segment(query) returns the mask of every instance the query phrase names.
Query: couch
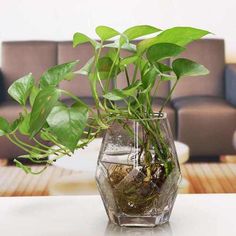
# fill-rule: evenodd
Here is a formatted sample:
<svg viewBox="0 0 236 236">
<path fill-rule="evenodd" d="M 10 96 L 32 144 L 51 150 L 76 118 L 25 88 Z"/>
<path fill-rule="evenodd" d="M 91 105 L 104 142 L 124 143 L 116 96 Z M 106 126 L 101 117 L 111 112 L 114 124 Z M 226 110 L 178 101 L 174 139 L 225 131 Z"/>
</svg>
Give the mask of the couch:
<svg viewBox="0 0 236 236">
<path fill-rule="evenodd" d="M 197 77 L 189 78 L 184 78 L 178 85 L 172 97 L 171 102 L 167 104 L 166 109 L 173 134 L 176 139 L 190 146 L 191 156 L 208 156 L 208 157 L 225 154 L 231 154 L 235 152 L 233 148 L 232 141 L 233 134 L 236 129 L 236 65 L 225 65 L 224 40 L 218 39 L 203 39 L 194 42 L 188 46 L 187 50 L 180 56 L 188 57 L 205 65 L 212 72 L 204 78 Z M 39 41 L 19 41 L 17 42 L 2 42 L 2 65 L 0 73 L 0 116 L 4 116 L 10 121 L 14 120 L 17 115 L 21 110 L 19 106 L 11 100 L 7 93 L 7 89 L 13 81 L 32 71 L 38 81 L 41 74 L 49 67 L 72 60 L 79 59 L 82 65 L 92 56 L 92 49 L 89 44 L 84 44 L 77 48 L 73 48 L 71 42 Z M 60 87 L 66 89 L 83 98 L 87 103 L 91 104 L 92 100 L 87 81 L 84 77 L 79 77 L 70 82 L 61 82 Z M 5 137 L 0 137 L 0 158 L 13 158 L 22 153 L 22 151 L 9 142 Z M 155 97 L 153 106 L 158 109 L 163 101 L 163 97 L 165 97 L 172 86 L 171 82 L 166 82 L 162 87 L 161 92 Z M 122 87 L 122 78 L 119 78 L 118 86 Z"/>
</svg>

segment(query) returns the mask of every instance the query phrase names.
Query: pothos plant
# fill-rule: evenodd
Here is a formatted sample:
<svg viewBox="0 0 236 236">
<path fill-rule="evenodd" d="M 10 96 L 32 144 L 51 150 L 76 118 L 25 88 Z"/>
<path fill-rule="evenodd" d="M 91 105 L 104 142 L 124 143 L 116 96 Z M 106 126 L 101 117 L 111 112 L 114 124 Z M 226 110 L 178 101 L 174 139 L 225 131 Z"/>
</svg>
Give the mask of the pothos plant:
<svg viewBox="0 0 236 236">
<path fill-rule="evenodd" d="M 147 120 L 155 114 L 152 105 L 153 95 L 157 96 L 161 83 L 171 80 L 173 85 L 159 111 L 160 114 L 168 102 L 176 86 L 182 77 L 189 76 L 196 76 L 208 74 L 208 70 L 202 65 L 189 59 L 176 57 L 186 49 L 186 45 L 207 35 L 209 31 L 188 27 L 176 27 L 164 30 L 148 25 L 139 25 L 127 29 L 122 33 L 112 28 L 105 26 L 98 26 L 95 31 L 100 38 L 99 42 L 82 33 L 75 33 L 73 39 L 73 47 L 78 47 L 86 42 L 92 45 L 94 54 L 85 65 L 81 66 L 80 70 L 75 71 L 75 67 L 80 63 L 78 54 L 78 60 L 55 66 L 49 69 L 36 81 L 31 73 L 15 81 L 8 89 L 8 94 L 22 106 L 22 111 L 14 122 L 10 123 L 0 116 L 0 135 L 5 136 L 13 143 L 27 152 L 14 160 L 17 166 L 22 168 L 25 172 L 35 174 L 30 167 L 23 164 L 20 159 L 28 159 L 35 163 L 45 164 L 42 171 L 54 161 L 66 155 L 71 155 L 76 149 L 84 147 L 115 121 L 125 122 L 125 119 L 132 119 L 141 120 L 144 128 L 155 138 L 161 139 L 161 135 L 157 132 L 153 132 Z M 69 80 L 76 79 L 76 74 L 82 74 L 89 82 L 92 96 L 94 100 L 94 107 L 90 107 L 78 97 L 58 87 L 59 83 L 63 80 Z M 126 87 L 122 89 L 116 87 L 118 76 L 122 72 L 126 77 Z M 164 161 L 168 151 L 163 143 L 163 148 L 156 147 L 157 151 Z M 61 98 L 62 94 L 73 99 L 74 103 L 70 106 L 66 105 Z M 28 136 L 33 144 L 25 143 L 18 134 Z M 130 56 L 122 57 L 122 51 L 128 51 Z M 144 157 L 147 143 L 143 142 Z M 54 155 L 54 159 L 47 160 L 48 155 Z M 170 59 L 171 64 L 165 64 L 166 59 Z M 144 35 L 146 39 L 136 40 Z M 123 101 L 122 106 L 115 101 Z M 50 145 L 45 145 L 45 140 L 49 141 Z M 103 93 L 98 93 L 98 86 Z M 106 54 L 102 51 L 107 47 Z M 147 160 L 148 162 L 148 153 L 146 153 Z"/>
</svg>

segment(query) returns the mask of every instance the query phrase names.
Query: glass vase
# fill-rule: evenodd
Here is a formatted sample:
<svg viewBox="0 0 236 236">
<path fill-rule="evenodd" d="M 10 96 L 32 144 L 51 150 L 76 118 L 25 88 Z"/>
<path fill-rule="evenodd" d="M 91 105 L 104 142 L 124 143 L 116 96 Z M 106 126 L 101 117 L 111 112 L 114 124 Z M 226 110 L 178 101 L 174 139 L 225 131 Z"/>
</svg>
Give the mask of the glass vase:
<svg viewBox="0 0 236 236">
<path fill-rule="evenodd" d="M 151 116 L 151 118 L 138 120 L 118 119 L 111 125 L 104 136 L 98 159 L 96 174 L 96 180 L 108 217 L 111 222 L 121 226 L 134 226 L 151 227 L 162 224 L 169 221 L 170 216 L 177 193 L 178 185 L 181 175 L 173 138 L 165 112 Z"/>
</svg>

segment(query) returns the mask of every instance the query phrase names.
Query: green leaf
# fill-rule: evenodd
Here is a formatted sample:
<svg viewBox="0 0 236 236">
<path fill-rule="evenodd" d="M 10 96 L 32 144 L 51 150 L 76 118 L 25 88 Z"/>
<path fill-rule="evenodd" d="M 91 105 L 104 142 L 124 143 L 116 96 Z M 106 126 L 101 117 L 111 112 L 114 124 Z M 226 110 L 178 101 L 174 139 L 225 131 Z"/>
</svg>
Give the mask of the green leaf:
<svg viewBox="0 0 236 236">
<path fill-rule="evenodd" d="M 117 64 L 119 60 L 116 60 L 118 49 L 116 48 L 109 48 L 109 49 L 105 56 L 110 58 L 114 63 L 115 59 Z"/>
<path fill-rule="evenodd" d="M 155 62 L 167 59 L 167 58 L 174 57 L 178 55 L 186 49 L 182 47 L 175 44 L 169 43 L 158 43 L 154 45 L 150 47 L 149 47 L 146 53 L 147 59 L 151 62 Z"/>
<path fill-rule="evenodd" d="M 162 63 L 156 62 L 152 64 L 154 65 L 154 66 L 159 75 L 161 80 L 163 81 L 167 81 L 176 79 L 176 76 L 171 74 L 167 74 L 168 72 L 172 72 L 173 70 L 172 68 Z"/>
<path fill-rule="evenodd" d="M 161 63 L 158 62 L 154 63 L 154 65 L 158 71 L 160 71 L 162 73 L 169 72 L 173 71 L 171 67 L 167 66 L 168 65 Z"/>
<path fill-rule="evenodd" d="M 137 55 L 133 55 L 122 59 L 120 63 L 120 66 L 126 66 L 135 62 L 136 62 L 139 57 Z"/>
<path fill-rule="evenodd" d="M 87 76 L 90 72 L 91 72 L 94 61 L 94 57 L 95 56 L 91 57 L 83 67 L 79 70 L 74 72 L 75 74 L 79 74 Z"/>
<path fill-rule="evenodd" d="M 113 62 L 110 57 L 102 57 L 98 59 L 97 68 L 99 72 L 109 72 L 113 63 Z"/>
<path fill-rule="evenodd" d="M 135 95 L 133 94 L 136 93 L 138 88 L 142 85 L 142 82 L 139 80 L 133 83 L 129 86 L 125 88 L 122 90 L 125 95 L 131 96 Z"/>
<path fill-rule="evenodd" d="M 11 133 L 17 132 L 16 131 L 18 128 L 20 124 L 23 120 L 23 117 L 21 113 L 20 112 L 20 117 L 15 120 L 14 121 L 11 125 Z"/>
<path fill-rule="evenodd" d="M 194 76 L 207 75 L 209 72 L 209 70 L 202 65 L 188 59 L 183 58 L 179 58 L 174 61 L 173 60 L 172 66 L 173 70 L 175 73 L 178 79 L 181 77 L 186 76 Z"/>
<path fill-rule="evenodd" d="M 139 87 L 143 84 L 142 83 L 141 81 L 136 81 L 136 82 L 129 86 L 121 90 L 122 89 L 114 89 L 110 92 L 106 93 L 103 97 L 109 100 L 114 101 L 122 100 L 130 96 L 134 96 L 134 94 L 136 94 L 138 87 Z"/>
<path fill-rule="evenodd" d="M 0 118 L 0 136 L 5 136 L 3 135 L 7 134 L 11 132 L 11 127 L 7 120 L 5 118 L 1 117 Z"/>
<path fill-rule="evenodd" d="M 60 93 L 56 88 L 52 87 L 48 87 L 40 91 L 36 97 L 33 105 L 32 110 L 30 117 L 30 129 L 31 137 L 32 137 L 38 133 L 45 123 L 48 116 L 54 106 L 57 102 L 58 98 L 59 100 Z"/>
<path fill-rule="evenodd" d="M 112 69 L 113 62 L 110 57 L 102 57 L 98 59 L 97 67 L 97 71 L 98 69 L 100 79 L 108 79 L 110 75 L 111 79 L 112 78 L 116 75 L 117 72 L 117 75 L 120 71 L 118 67 L 115 65 Z"/>
<path fill-rule="evenodd" d="M 33 86 L 31 90 L 31 91 L 29 99 L 31 107 L 32 107 L 35 99 L 40 90 L 39 89 L 38 87 L 34 86 Z"/>
<path fill-rule="evenodd" d="M 151 68 L 142 76 L 141 80 L 142 78 L 142 84 L 144 89 L 149 88 L 150 90 L 153 86 L 157 77 L 158 73 L 156 69 L 155 68 Z"/>
<path fill-rule="evenodd" d="M 210 32 L 205 30 L 189 27 L 173 27 L 162 32 L 157 36 L 158 42 L 165 42 L 172 43 L 176 44 L 180 46 L 184 46 L 191 42 L 195 40 L 197 40 L 208 34 L 210 34 Z"/>
<path fill-rule="evenodd" d="M 131 43 L 124 43 L 123 45 L 122 43 L 121 49 L 132 52 L 136 52 L 136 45 Z M 103 45 L 103 47 L 112 48 L 119 48 L 120 46 L 118 41 L 113 42 L 115 43 L 110 43 Z"/>
<path fill-rule="evenodd" d="M 19 122 L 19 127 L 18 127 L 21 134 L 25 135 L 29 135 L 30 133 L 30 114 L 25 115 L 27 116 L 22 117 L 22 119 L 20 123 Z"/>
<path fill-rule="evenodd" d="M 97 49 L 98 48 L 100 44 L 86 35 L 78 32 L 74 34 L 73 37 L 73 47 L 76 47 L 81 44 L 87 43 L 89 42 L 93 47 Z"/>
<path fill-rule="evenodd" d="M 151 65 L 149 64 L 151 63 L 147 62 L 149 61 L 143 58 L 141 58 L 140 63 L 136 64 L 138 65 L 141 72 L 141 76 L 143 76 L 149 69 Z"/>
<path fill-rule="evenodd" d="M 97 28 L 96 26 L 96 31 L 97 35 L 101 38 L 100 39 L 104 41 L 112 38 L 120 34 L 119 32 L 112 28 L 107 26 L 98 26 Z"/>
<path fill-rule="evenodd" d="M 73 62 L 66 63 L 59 65 L 57 65 L 51 68 L 42 75 L 40 79 L 40 86 L 43 88 L 45 88 L 49 86 L 57 86 L 62 80 L 67 79 L 65 80 L 70 80 L 73 75 L 73 72 L 74 68 L 78 63 L 78 61 L 71 61 Z"/>
<path fill-rule="evenodd" d="M 8 92 L 10 96 L 14 99 L 20 104 L 24 106 L 26 103 L 28 97 L 34 84 L 34 79 L 31 73 L 17 80 L 9 87 Z"/>
<path fill-rule="evenodd" d="M 50 130 L 57 138 L 60 143 L 68 148 L 73 152 L 75 149 L 77 145 L 79 140 L 82 135 L 87 122 L 88 116 L 88 108 L 79 104 L 80 105 L 76 104 L 71 107 L 61 106 L 55 106 L 52 110 L 50 114 L 47 119 L 48 125 L 49 123 Z"/>
<path fill-rule="evenodd" d="M 127 97 L 122 91 L 122 90 L 117 89 L 113 89 L 112 91 L 107 93 L 104 95 L 102 96 L 105 98 L 112 101 L 116 101 L 125 99 Z"/>
<path fill-rule="evenodd" d="M 166 30 L 160 33 L 158 36 L 151 38 L 143 40 L 139 43 L 138 42 L 137 49 L 138 53 L 141 54 L 147 49 L 153 45 L 157 43 L 171 43 L 176 44 L 180 46 L 184 46 L 193 41 L 201 38 L 206 35 L 210 33 L 210 32 L 203 30 L 195 28 L 189 27 L 175 27 Z"/>
<path fill-rule="evenodd" d="M 164 81 L 174 80 L 178 78 L 174 75 L 168 74 L 162 74 L 161 76 L 161 80 Z"/>
<path fill-rule="evenodd" d="M 161 30 L 155 27 L 148 25 L 137 25 L 139 26 L 135 26 L 127 29 L 122 33 L 129 39 L 127 40 L 132 40 L 140 37 L 154 33 L 161 31 Z"/>
</svg>

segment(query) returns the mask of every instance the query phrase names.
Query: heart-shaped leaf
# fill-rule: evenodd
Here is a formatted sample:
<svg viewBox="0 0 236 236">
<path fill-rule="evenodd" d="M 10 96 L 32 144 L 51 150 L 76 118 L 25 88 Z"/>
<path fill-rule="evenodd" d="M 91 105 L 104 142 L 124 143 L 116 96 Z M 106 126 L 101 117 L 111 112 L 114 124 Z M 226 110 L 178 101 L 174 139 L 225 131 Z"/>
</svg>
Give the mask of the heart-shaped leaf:
<svg viewBox="0 0 236 236">
<path fill-rule="evenodd" d="M 76 47 L 81 44 L 87 43 L 89 42 L 93 47 L 97 49 L 98 48 L 100 44 L 86 35 L 78 32 L 74 34 L 73 37 L 73 47 Z"/>
<path fill-rule="evenodd" d="M 30 105 L 33 106 L 34 101 L 36 97 L 40 90 L 38 87 L 34 86 L 33 86 L 31 90 L 30 97 L 29 96 Z"/>
<path fill-rule="evenodd" d="M 121 71 L 119 69 L 116 64 L 113 67 L 113 62 L 110 57 L 102 57 L 98 59 L 97 68 L 99 75 L 100 79 L 105 80 L 103 79 L 108 79 L 110 77 L 112 78 Z"/>
<path fill-rule="evenodd" d="M 78 63 L 78 61 L 71 61 L 73 62 L 66 63 L 59 65 L 57 65 L 51 68 L 42 75 L 40 79 L 40 84 L 41 88 L 45 88 L 49 86 L 56 86 L 63 80 L 70 80 L 73 76 L 73 71 L 75 67 Z"/>
<path fill-rule="evenodd" d="M 11 123 L 11 133 L 17 132 L 16 131 L 19 127 L 19 126 L 23 120 L 23 117 L 21 113 L 20 114 L 19 118 L 18 118 Z"/>
<path fill-rule="evenodd" d="M 25 105 L 28 98 L 30 94 L 31 90 L 34 85 L 34 79 L 31 73 L 17 80 L 9 87 L 8 92 L 10 96 L 14 99 L 20 104 L 24 106 Z"/>
<path fill-rule="evenodd" d="M 142 40 L 137 46 L 137 51 L 140 55 L 141 54 L 146 50 L 153 45 L 157 43 L 171 43 L 176 44 L 180 46 L 184 46 L 193 41 L 199 39 L 208 34 L 210 34 L 210 32 L 203 30 L 195 28 L 189 27 L 175 27 L 166 30 L 162 32 L 157 36 L 152 38 Z"/>
<path fill-rule="evenodd" d="M 143 84 L 142 83 L 141 81 L 136 81 L 136 82 L 129 86 L 121 90 L 122 89 L 114 89 L 110 92 L 106 93 L 108 94 L 103 95 L 103 97 L 109 100 L 115 101 L 122 100 L 130 96 L 134 96 L 134 94 L 136 94 L 138 87 L 139 87 Z"/>
<path fill-rule="evenodd" d="M 178 79 L 181 77 L 188 76 L 196 76 L 205 75 L 209 74 L 209 70 L 207 68 L 200 64 L 185 58 L 179 58 L 174 61 L 173 60 L 172 66 L 173 70 L 175 73 Z"/>
<path fill-rule="evenodd" d="M 87 122 L 88 116 L 88 108 L 85 106 L 80 105 L 82 104 L 76 104 L 71 107 L 62 106 L 62 105 L 54 107 L 51 112 L 47 119 L 48 125 L 49 123 L 50 130 L 56 137 L 60 143 L 68 148 L 73 152 L 75 149 L 81 136 L 82 135 Z"/>
<path fill-rule="evenodd" d="M 20 122 L 18 127 L 21 134 L 25 135 L 29 135 L 30 133 L 30 114 L 25 115 L 27 116 L 22 117 L 22 121 Z"/>
<path fill-rule="evenodd" d="M 36 97 L 33 105 L 30 117 L 30 129 L 31 137 L 32 137 L 37 134 L 42 127 L 43 127 L 49 114 L 54 106 L 57 102 L 60 96 L 60 93 L 56 88 L 52 87 L 48 87 L 40 91 Z"/>
<path fill-rule="evenodd" d="M 155 62 L 167 59 L 167 58 L 174 57 L 178 55 L 186 49 L 182 47 L 175 44 L 169 43 L 158 43 L 154 45 L 150 47 L 149 47 L 146 53 L 147 59 L 151 62 Z"/>
<path fill-rule="evenodd" d="M 79 74 L 87 76 L 90 72 L 91 72 L 94 61 L 94 57 L 90 58 L 84 66 L 79 70 L 74 72 L 75 74 Z"/>
<path fill-rule="evenodd" d="M 1 117 L 0 118 L 0 136 L 5 136 L 3 135 L 7 134 L 11 132 L 11 127 L 9 123 L 5 118 Z"/>
<path fill-rule="evenodd" d="M 138 57 L 137 55 L 133 55 L 122 59 L 120 63 L 120 66 L 126 66 L 133 63 L 137 61 Z"/>
<path fill-rule="evenodd" d="M 125 99 L 127 96 L 121 91 L 123 90 L 116 89 L 112 90 L 113 91 L 107 93 L 104 95 L 102 96 L 105 98 L 112 101 L 116 101 Z"/>
<path fill-rule="evenodd" d="M 173 71 L 171 67 L 170 67 L 165 64 L 158 62 L 157 62 L 153 63 L 153 64 L 157 70 L 161 72 L 162 73 L 169 72 Z"/>
<path fill-rule="evenodd" d="M 137 38 L 154 33 L 161 31 L 161 30 L 155 27 L 148 25 L 139 25 L 137 26 L 131 27 L 125 30 L 123 33 L 128 39 L 129 40 L 137 39 Z"/>
<path fill-rule="evenodd" d="M 162 32 L 156 37 L 159 43 L 160 42 L 171 43 L 176 44 L 180 46 L 184 46 L 189 43 L 195 40 L 199 39 L 208 34 L 211 32 L 204 30 L 191 27 L 173 27 Z"/>
<path fill-rule="evenodd" d="M 132 52 L 136 52 L 136 45 L 129 42 L 127 43 L 123 43 L 121 47 L 121 49 Z M 110 43 L 103 45 L 103 47 L 112 48 L 119 48 L 120 46 L 119 44 L 121 43 L 117 41 L 113 42 L 115 43 Z"/>
<path fill-rule="evenodd" d="M 97 28 L 96 26 L 96 31 L 97 35 L 101 38 L 100 39 L 104 41 L 112 38 L 120 34 L 119 32 L 112 28 L 107 26 L 98 26 Z"/>
<path fill-rule="evenodd" d="M 155 68 L 151 68 L 142 76 L 141 80 L 142 78 L 142 84 L 144 89 L 153 87 L 154 84 L 158 74 L 157 70 Z"/>
</svg>

